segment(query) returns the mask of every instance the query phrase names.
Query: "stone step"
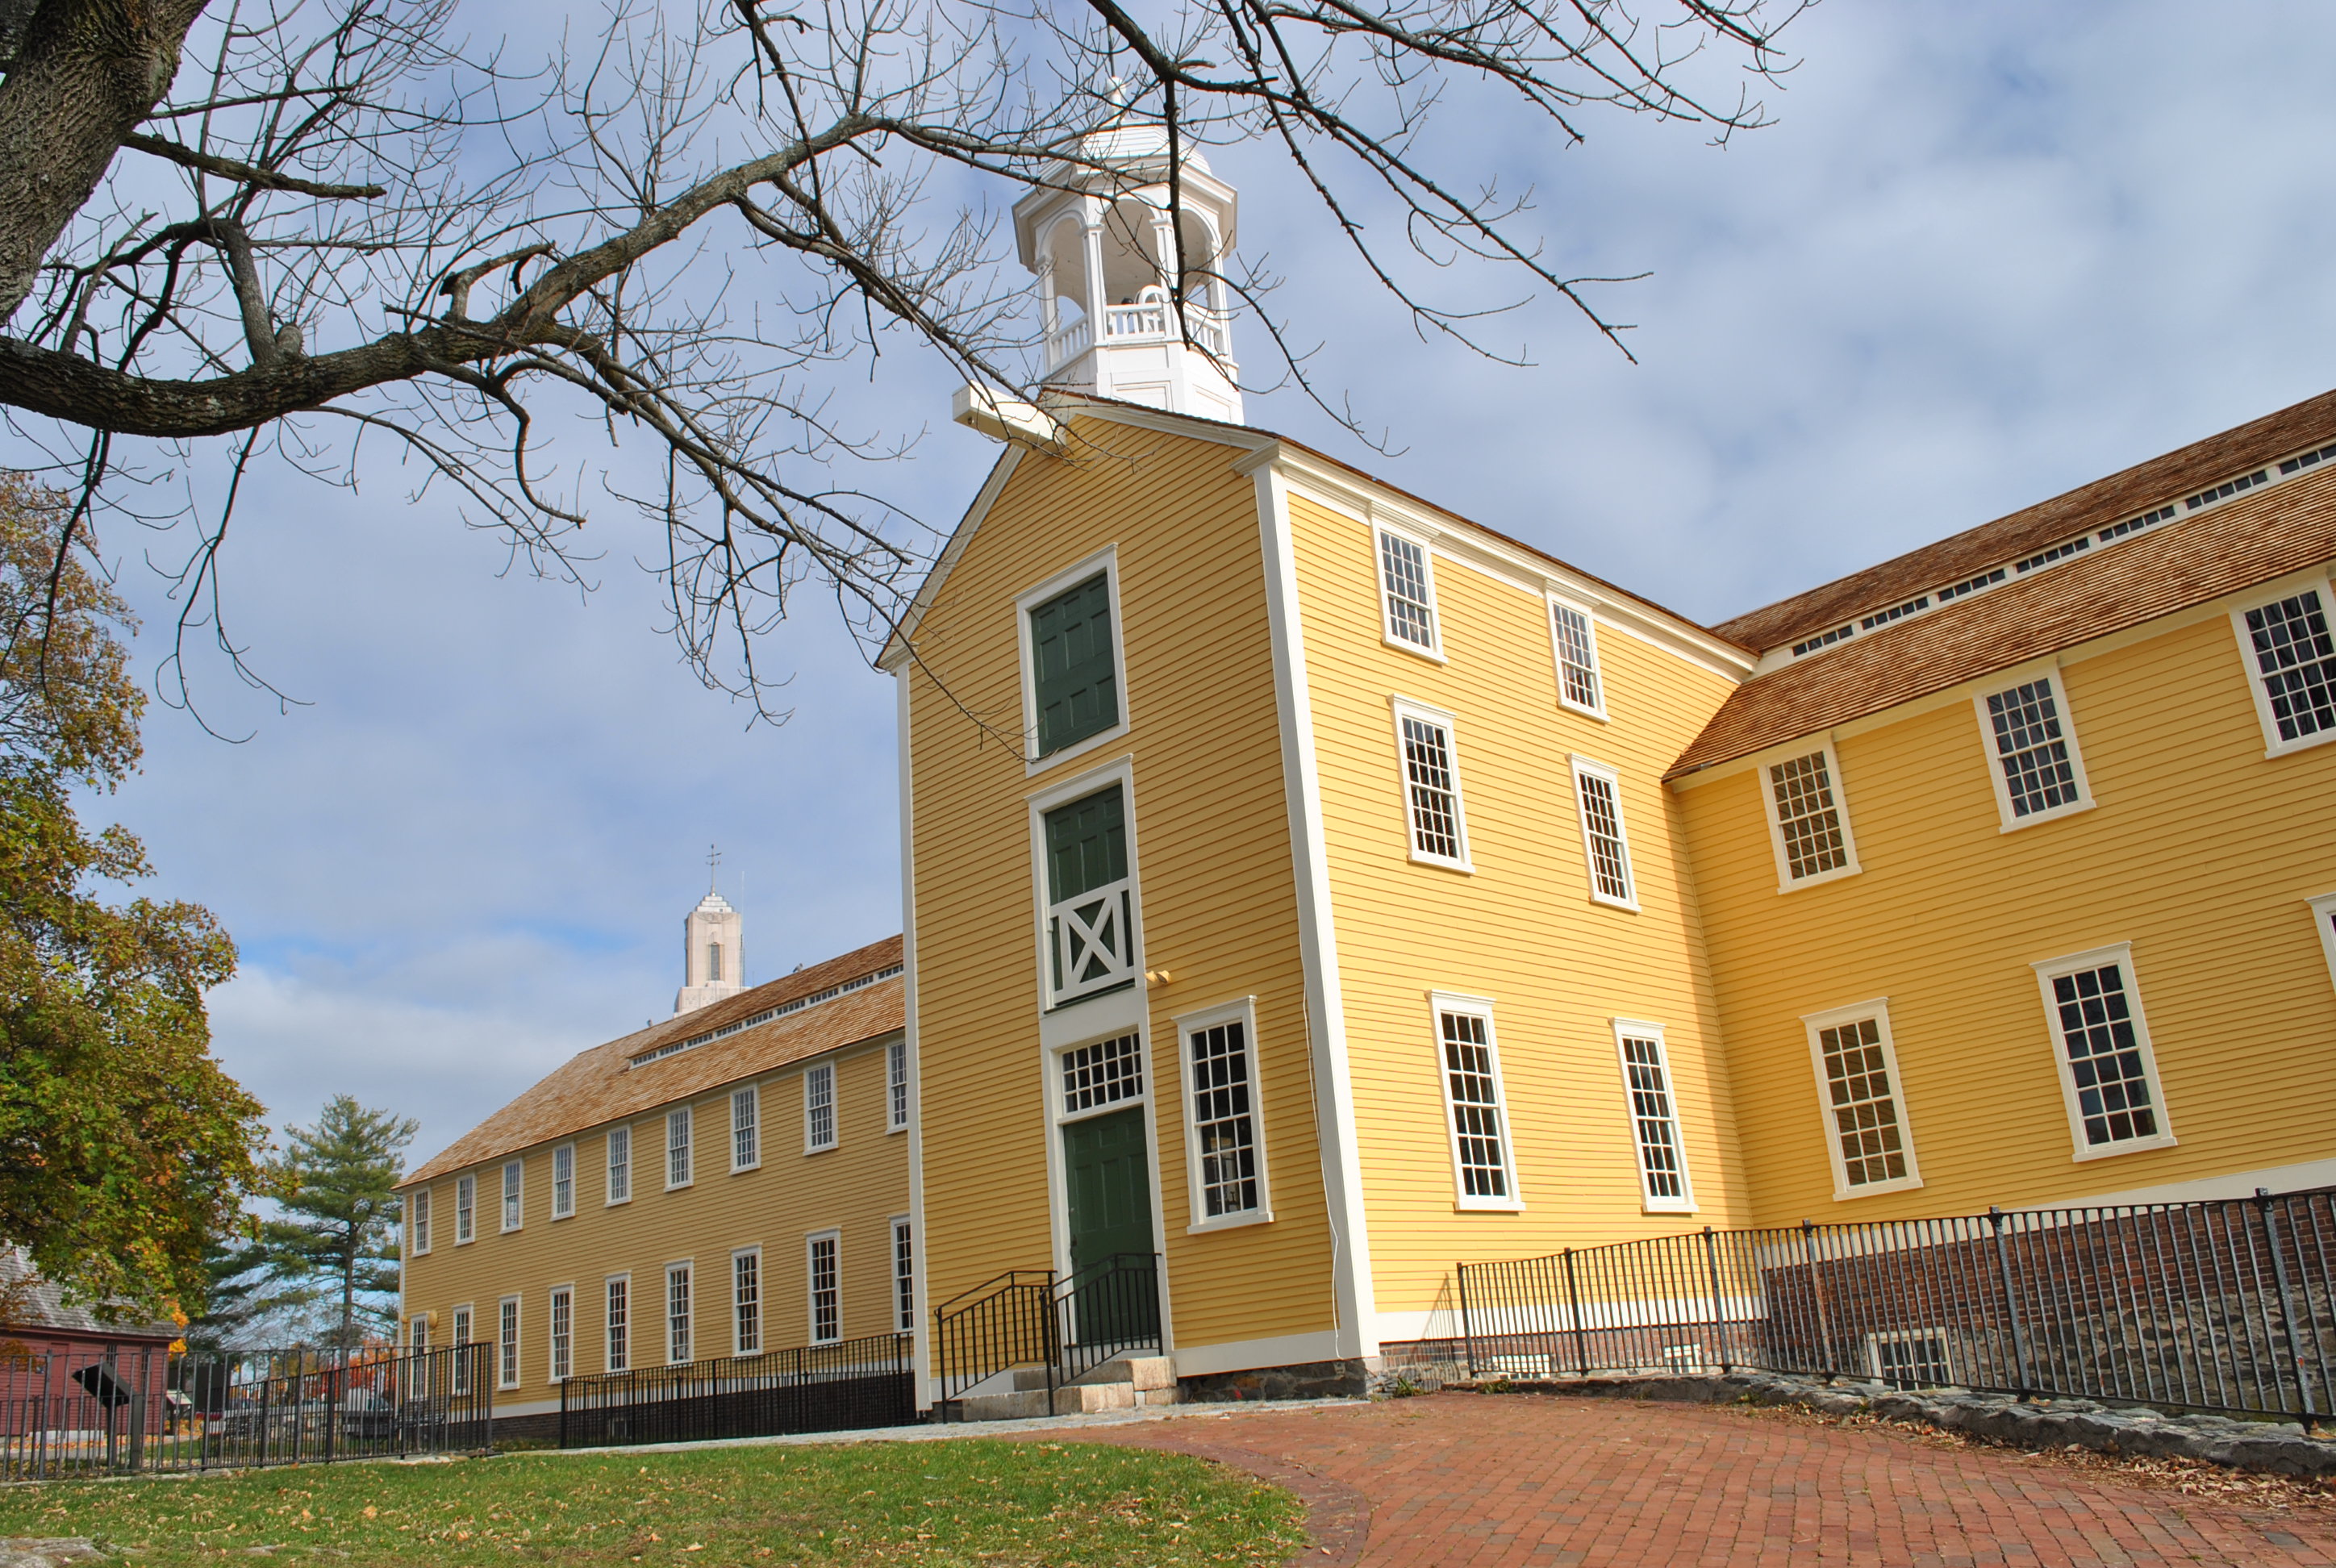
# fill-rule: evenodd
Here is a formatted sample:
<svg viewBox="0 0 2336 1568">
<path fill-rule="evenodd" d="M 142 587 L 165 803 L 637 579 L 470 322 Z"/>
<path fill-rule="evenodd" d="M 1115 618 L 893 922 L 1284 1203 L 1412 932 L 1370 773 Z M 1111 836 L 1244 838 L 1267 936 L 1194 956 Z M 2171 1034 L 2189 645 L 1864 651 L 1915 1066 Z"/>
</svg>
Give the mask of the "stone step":
<svg viewBox="0 0 2336 1568">
<path fill-rule="evenodd" d="M 985 1381 L 983 1392 L 970 1392 L 958 1400 L 957 1418 L 968 1421 L 1010 1420 L 1171 1405 L 1178 1402 L 1178 1390 L 1172 1357 L 1118 1358 L 1089 1371 L 1076 1382 L 1059 1383 L 1056 1388 L 1053 1411 L 1049 1412 L 1045 1366 L 1018 1367 Z"/>
</svg>

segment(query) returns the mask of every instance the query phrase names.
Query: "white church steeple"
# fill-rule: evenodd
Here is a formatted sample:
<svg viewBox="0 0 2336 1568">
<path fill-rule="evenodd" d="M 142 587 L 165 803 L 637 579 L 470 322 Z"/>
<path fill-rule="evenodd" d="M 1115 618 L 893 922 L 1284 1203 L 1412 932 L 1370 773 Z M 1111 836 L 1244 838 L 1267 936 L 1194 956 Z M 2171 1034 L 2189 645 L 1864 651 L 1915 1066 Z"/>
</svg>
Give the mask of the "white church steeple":
<svg viewBox="0 0 2336 1568">
<path fill-rule="evenodd" d="M 1233 423 L 1243 417 L 1230 333 L 1232 302 L 1227 286 L 1214 277 L 1236 241 L 1237 195 L 1212 175 L 1202 155 L 1188 143 L 1182 150 L 1177 180 L 1182 202 L 1186 322 L 1197 348 L 1188 346 L 1173 318 L 1170 292 L 1178 267 L 1177 226 L 1171 222 L 1167 133 L 1163 124 L 1124 119 L 1086 138 L 1082 151 L 1107 166 L 1099 170 L 1057 166 L 1051 176 L 1062 188 L 1036 189 L 1015 205 L 1014 215 L 1020 260 L 1037 277 L 1045 332 L 1044 380 L 1052 385 Z"/>
<path fill-rule="evenodd" d="M 677 1017 L 743 990 L 743 915 L 716 891 L 710 874 L 708 892 L 685 920 L 685 979 L 676 1000 L 675 1013 Z M 719 866 L 719 849 L 709 852 L 709 868 Z"/>
</svg>

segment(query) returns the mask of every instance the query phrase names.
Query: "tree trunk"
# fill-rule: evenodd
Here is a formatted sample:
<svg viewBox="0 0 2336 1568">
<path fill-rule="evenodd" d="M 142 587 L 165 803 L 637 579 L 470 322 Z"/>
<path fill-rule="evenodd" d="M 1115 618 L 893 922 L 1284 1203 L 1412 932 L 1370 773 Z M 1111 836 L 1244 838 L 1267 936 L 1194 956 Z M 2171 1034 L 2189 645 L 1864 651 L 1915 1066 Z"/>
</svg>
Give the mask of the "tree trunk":
<svg viewBox="0 0 2336 1568">
<path fill-rule="evenodd" d="M 132 131 L 167 92 L 178 68 L 183 38 L 204 7 L 204 0 L 41 0 L 0 84 L 0 324 L 5 324 L 35 286 L 40 263 L 102 179 L 123 137 Z"/>
</svg>

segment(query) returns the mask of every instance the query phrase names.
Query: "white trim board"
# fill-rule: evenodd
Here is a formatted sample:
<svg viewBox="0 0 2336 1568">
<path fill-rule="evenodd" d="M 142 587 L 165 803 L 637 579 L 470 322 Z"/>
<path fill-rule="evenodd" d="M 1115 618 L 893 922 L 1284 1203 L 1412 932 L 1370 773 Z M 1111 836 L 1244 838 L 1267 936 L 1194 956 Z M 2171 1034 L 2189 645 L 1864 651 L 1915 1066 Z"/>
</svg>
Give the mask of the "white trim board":
<svg viewBox="0 0 2336 1568">
<path fill-rule="evenodd" d="M 1358 1353 L 1340 1347 L 1347 1335 L 1336 1329 L 1182 1348 L 1173 1353 L 1179 1378 L 1211 1375 L 1257 1368 L 1306 1364 L 1346 1359 Z"/>
</svg>

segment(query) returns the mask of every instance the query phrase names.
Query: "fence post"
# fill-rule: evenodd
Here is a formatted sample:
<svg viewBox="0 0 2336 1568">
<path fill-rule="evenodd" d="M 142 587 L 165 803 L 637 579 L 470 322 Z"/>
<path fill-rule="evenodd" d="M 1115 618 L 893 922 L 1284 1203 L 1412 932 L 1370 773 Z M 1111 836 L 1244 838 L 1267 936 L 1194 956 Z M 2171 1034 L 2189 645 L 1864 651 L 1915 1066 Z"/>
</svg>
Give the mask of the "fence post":
<svg viewBox="0 0 2336 1568">
<path fill-rule="evenodd" d="M 1805 1218 L 1801 1225 L 1804 1246 L 1805 1265 L 1807 1269 L 1817 1322 L 1819 1343 L 1818 1365 L 1828 1384 L 1837 1376 L 1834 1363 L 1833 1344 L 1825 1286 L 1814 1255 L 1814 1221 Z"/>
<path fill-rule="evenodd" d="M 2308 1431 L 2313 1429 L 2316 1420 L 2310 1385 L 2307 1380 L 2306 1366 L 2280 1232 L 2273 1218 L 2273 1196 L 2268 1188 L 2257 1187 L 2255 1197 L 2270 1249 L 2284 1330 L 2294 1371 L 2302 1424 Z"/>
<path fill-rule="evenodd" d="M 1990 1205 L 1988 1216 L 1992 1229 L 2000 1290 L 2008 1325 L 2012 1340 L 2020 1397 L 2023 1399 L 2034 1398 L 2035 1381 L 2029 1366 L 2025 1335 L 2020 1326 L 2004 1234 L 2004 1226 L 2007 1217 L 2000 1206 Z"/>
<path fill-rule="evenodd" d="M 1714 1329 L 1723 1376 L 1728 1375 L 1732 1368 L 1728 1345 L 1725 1310 L 1717 1257 L 1716 1235 L 1713 1227 L 1707 1225 L 1702 1228 Z"/>
<path fill-rule="evenodd" d="M 1569 1302 L 1580 1375 L 1586 1378 L 1590 1368 L 1585 1333 L 1582 1327 L 1577 1279 L 1572 1249 L 1567 1247 L 1562 1252 L 1568 1286 Z"/>
<path fill-rule="evenodd" d="M 1473 1327 L 1467 1286 L 1467 1271 L 1465 1262 L 1455 1262 L 1455 1273 L 1463 1332 L 1465 1366 L 1468 1378 L 1474 1379 L 1476 1375 Z"/>
</svg>

